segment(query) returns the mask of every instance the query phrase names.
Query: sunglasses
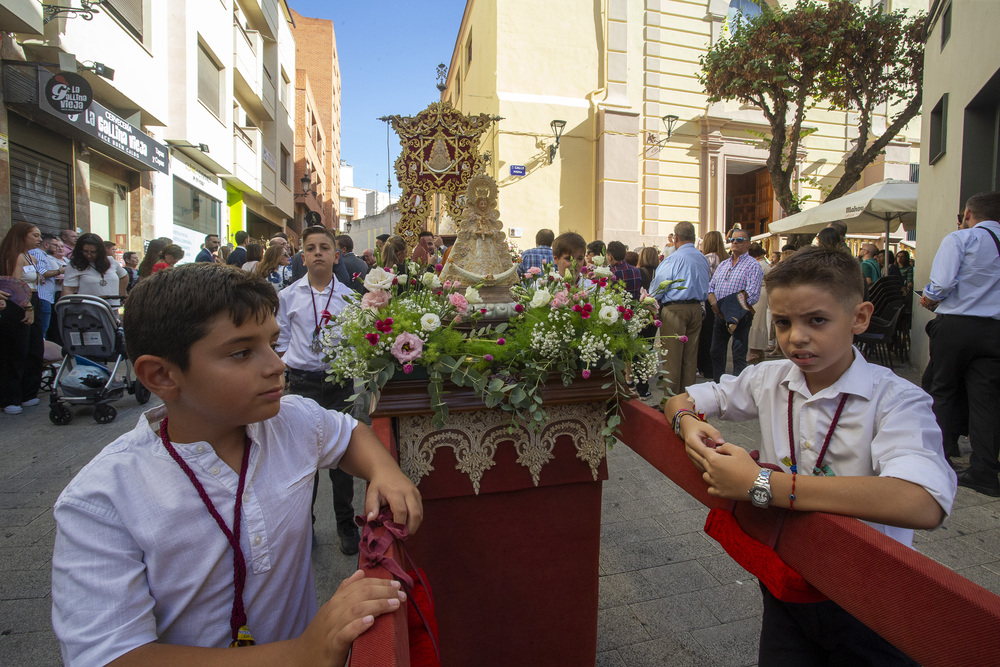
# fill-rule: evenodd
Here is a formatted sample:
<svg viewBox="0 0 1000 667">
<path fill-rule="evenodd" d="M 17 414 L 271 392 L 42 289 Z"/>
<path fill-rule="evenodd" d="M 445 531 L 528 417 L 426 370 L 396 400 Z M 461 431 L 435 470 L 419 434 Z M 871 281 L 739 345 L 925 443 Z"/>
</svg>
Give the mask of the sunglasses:
<svg viewBox="0 0 1000 667">
<path fill-rule="evenodd" d="M 749 242 L 749 239 L 742 237 L 735 237 L 730 241 L 733 243 L 744 243 Z"/>
</svg>

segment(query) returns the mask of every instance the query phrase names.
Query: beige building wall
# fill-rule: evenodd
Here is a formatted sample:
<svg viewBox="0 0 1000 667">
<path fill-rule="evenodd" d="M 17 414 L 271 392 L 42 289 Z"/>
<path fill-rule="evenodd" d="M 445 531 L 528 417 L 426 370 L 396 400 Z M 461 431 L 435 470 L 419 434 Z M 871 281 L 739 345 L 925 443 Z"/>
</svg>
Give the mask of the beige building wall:
<svg viewBox="0 0 1000 667">
<path fill-rule="evenodd" d="M 663 244 L 677 221 L 694 221 L 700 234 L 726 226 L 727 189 L 744 174 L 763 168 L 768 153 L 751 132 L 768 133 L 770 128 L 760 110 L 726 102 L 710 105 L 698 80 L 699 58 L 728 28 L 729 0 L 568 0 L 560 4 L 558 30 L 548 22 L 524 20 L 537 9 L 529 0 L 469 0 L 456 41 L 444 98 L 466 113 L 496 113 L 503 118 L 481 146 L 493 154 L 490 169 L 499 182 L 501 219 L 522 248 L 532 247 L 538 228 L 578 232 L 588 239 L 620 240 L 632 247 Z M 817 107 L 807 117 L 807 126 L 816 129 L 801 149 L 799 195 L 819 203 L 841 174 L 844 155 L 856 141 L 856 118 L 845 112 Z M 865 175 L 859 187 L 884 178 L 909 178 L 910 163 L 916 161 L 917 127 L 915 123 Z M 556 118 L 567 122 L 555 159 L 549 164 L 548 147 L 555 141 L 549 124 Z M 896 0 L 891 8 L 926 8 L 926 0 Z M 662 116 L 679 116 L 668 141 Z M 510 165 L 525 166 L 525 176 L 511 176 Z M 772 197 L 772 220 L 783 215 Z"/>
<path fill-rule="evenodd" d="M 951 7 L 950 36 L 942 46 L 945 22 L 943 12 L 933 14 L 925 54 L 924 105 L 920 167 L 919 216 L 917 230 L 918 257 L 915 275 L 915 289 L 922 289 L 928 282 L 934 254 L 944 236 L 956 229 L 956 218 L 968 197 L 979 192 L 1000 190 L 996 165 L 998 136 L 995 121 L 1000 105 L 1000 42 L 996 39 L 1000 26 L 1000 13 L 995 3 L 978 0 L 948 0 L 939 4 L 939 11 Z M 911 340 L 911 359 L 921 367 L 927 363 L 928 349 L 924 326 L 934 315 L 915 304 Z M 935 152 L 931 139 L 936 107 L 946 95 L 947 99 L 943 129 L 944 151 L 932 162 Z"/>
</svg>

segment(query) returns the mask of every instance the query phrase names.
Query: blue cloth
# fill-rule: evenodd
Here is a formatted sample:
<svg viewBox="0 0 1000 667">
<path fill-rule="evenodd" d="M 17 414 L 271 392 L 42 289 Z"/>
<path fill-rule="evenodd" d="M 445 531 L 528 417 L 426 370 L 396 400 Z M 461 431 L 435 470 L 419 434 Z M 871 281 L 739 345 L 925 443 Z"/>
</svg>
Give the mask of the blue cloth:
<svg viewBox="0 0 1000 667">
<path fill-rule="evenodd" d="M 941 315 L 962 315 L 1000 319 L 1000 255 L 987 229 L 1000 237 L 1000 224 L 996 221 L 982 221 L 972 228 L 952 232 L 943 239 L 935 256 L 930 274 L 930 281 L 924 289 L 924 296 L 940 303 L 935 312 Z"/>
<path fill-rule="evenodd" d="M 202 248 L 196 257 L 194 262 L 214 263 L 215 259 L 213 253 L 207 248 Z"/>
<path fill-rule="evenodd" d="M 707 298 L 710 275 L 710 267 L 708 259 L 691 243 L 685 243 L 664 259 L 654 273 L 649 289 L 661 304 L 677 301 L 695 300 L 703 301 Z M 661 293 L 656 293 L 660 284 L 666 280 L 681 280 L 678 286 L 686 289 L 671 288 Z"/>
<path fill-rule="evenodd" d="M 519 269 L 519 274 L 523 275 L 529 269 L 533 267 L 542 268 L 546 264 L 554 264 L 554 257 L 550 246 L 543 245 L 524 251 Z"/>
</svg>

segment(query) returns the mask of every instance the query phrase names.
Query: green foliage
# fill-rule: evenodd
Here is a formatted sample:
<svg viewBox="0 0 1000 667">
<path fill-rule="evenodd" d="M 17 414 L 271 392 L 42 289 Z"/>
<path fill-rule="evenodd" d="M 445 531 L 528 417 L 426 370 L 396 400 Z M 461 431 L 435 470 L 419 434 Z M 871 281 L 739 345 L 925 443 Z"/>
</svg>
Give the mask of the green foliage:
<svg viewBox="0 0 1000 667">
<path fill-rule="evenodd" d="M 798 212 L 800 203 L 791 188 L 800 141 L 809 134 L 801 129 L 806 113 L 820 102 L 858 113 L 859 143 L 846 160 L 844 174 L 830 192 L 828 200 L 846 193 L 884 148 L 920 110 L 924 51 L 921 37 L 924 15 L 912 17 L 900 12 L 884 13 L 879 6 L 863 7 L 848 0 L 832 0 L 828 3 L 800 0 L 791 8 L 767 8 L 758 16 L 734 22 L 729 36 L 716 42 L 702 58 L 700 79 L 711 101 L 732 100 L 759 107 L 773 130 L 766 146 L 769 151 L 767 165 L 777 199 L 786 213 Z M 871 140 L 874 113 L 884 105 L 900 108 L 882 135 Z"/>
</svg>

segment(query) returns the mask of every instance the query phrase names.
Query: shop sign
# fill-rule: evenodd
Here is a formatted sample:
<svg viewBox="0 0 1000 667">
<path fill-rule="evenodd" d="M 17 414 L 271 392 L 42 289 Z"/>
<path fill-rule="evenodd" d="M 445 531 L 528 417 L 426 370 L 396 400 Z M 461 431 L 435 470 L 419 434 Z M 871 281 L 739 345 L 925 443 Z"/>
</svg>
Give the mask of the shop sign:
<svg viewBox="0 0 1000 667">
<path fill-rule="evenodd" d="M 526 169 L 525 165 L 515 165 L 511 164 L 510 167 L 510 176 L 526 176 Z"/>
<path fill-rule="evenodd" d="M 93 102 L 93 94 L 92 89 L 88 81 L 80 75 L 70 72 L 59 72 L 51 77 L 45 84 L 41 95 L 50 108 L 61 114 L 69 115 L 81 113 L 89 109 Z"/>
<path fill-rule="evenodd" d="M 168 151 L 167 146 L 157 141 L 99 103 L 94 101 L 81 113 L 65 114 L 57 112 L 44 102 L 38 107 L 60 118 L 87 134 L 114 148 L 152 169 L 168 175 Z M 54 76 L 39 70 L 39 86 L 42 97 L 51 82 L 64 75 L 64 72 Z"/>
</svg>

